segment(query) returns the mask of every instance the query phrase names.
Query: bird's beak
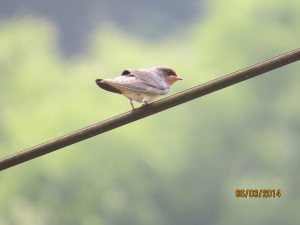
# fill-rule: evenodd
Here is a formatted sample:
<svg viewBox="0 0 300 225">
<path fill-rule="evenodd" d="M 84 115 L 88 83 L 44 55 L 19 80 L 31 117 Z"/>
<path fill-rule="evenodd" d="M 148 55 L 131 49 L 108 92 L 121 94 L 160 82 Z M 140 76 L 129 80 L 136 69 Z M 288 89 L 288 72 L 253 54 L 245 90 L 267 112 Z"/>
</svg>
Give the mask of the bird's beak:
<svg viewBox="0 0 300 225">
<path fill-rule="evenodd" d="M 182 80 L 184 79 L 178 76 L 177 79 L 178 80 Z"/>
</svg>

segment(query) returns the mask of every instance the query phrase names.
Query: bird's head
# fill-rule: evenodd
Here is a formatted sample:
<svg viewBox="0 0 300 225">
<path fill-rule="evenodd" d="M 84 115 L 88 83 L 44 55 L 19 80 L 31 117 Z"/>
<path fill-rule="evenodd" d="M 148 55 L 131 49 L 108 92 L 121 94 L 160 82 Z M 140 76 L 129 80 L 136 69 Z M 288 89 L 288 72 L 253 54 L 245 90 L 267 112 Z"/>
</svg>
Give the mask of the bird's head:
<svg viewBox="0 0 300 225">
<path fill-rule="evenodd" d="M 183 78 L 179 77 L 176 71 L 169 67 L 165 66 L 157 66 L 159 67 L 154 67 L 154 69 L 156 69 L 159 75 L 166 80 L 169 84 L 170 85 L 171 85 L 177 81 L 179 80 L 183 80 Z"/>
</svg>

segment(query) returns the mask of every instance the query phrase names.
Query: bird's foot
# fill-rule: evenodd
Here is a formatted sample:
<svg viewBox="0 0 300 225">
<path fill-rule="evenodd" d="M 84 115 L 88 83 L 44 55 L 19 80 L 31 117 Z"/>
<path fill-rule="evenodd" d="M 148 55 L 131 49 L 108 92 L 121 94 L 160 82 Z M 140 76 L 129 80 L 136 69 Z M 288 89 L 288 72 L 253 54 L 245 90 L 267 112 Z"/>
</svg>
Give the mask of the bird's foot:
<svg viewBox="0 0 300 225">
<path fill-rule="evenodd" d="M 143 107 L 149 104 L 148 103 L 147 101 L 146 101 L 144 101 L 141 107 Z"/>
</svg>

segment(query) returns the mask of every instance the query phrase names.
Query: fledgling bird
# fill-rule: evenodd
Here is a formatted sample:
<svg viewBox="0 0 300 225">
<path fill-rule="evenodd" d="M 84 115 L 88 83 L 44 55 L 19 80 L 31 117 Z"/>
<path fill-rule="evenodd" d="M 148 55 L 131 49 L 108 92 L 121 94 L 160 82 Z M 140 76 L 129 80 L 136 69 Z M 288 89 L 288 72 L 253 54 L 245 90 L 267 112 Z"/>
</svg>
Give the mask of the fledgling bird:
<svg viewBox="0 0 300 225">
<path fill-rule="evenodd" d="M 132 102 L 133 100 L 144 104 L 142 106 L 146 105 L 150 102 L 157 100 L 162 96 L 168 94 L 170 91 L 170 86 L 175 82 L 179 80 L 183 80 L 172 68 L 165 66 L 158 66 L 158 67 L 138 69 L 128 69 L 124 70 L 121 76 L 115 78 L 109 79 L 97 79 L 96 84 L 101 88 L 108 91 L 119 94 L 123 94 L 129 101 L 132 107 L 132 113 L 135 109 Z"/>
</svg>

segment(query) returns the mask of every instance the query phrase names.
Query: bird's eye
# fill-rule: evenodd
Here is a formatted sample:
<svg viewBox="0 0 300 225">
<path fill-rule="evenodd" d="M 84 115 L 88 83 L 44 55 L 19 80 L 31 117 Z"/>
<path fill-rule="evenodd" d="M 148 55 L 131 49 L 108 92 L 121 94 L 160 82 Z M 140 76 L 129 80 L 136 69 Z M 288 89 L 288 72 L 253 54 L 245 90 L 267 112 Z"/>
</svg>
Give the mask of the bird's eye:
<svg viewBox="0 0 300 225">
<path fill-rule="evenodd" d="M 167 70 L 168 75 L 170 75 L 171 77 L 171 75 L 175 76 L 174 72 L 170 70 Z"/>
</svg>

